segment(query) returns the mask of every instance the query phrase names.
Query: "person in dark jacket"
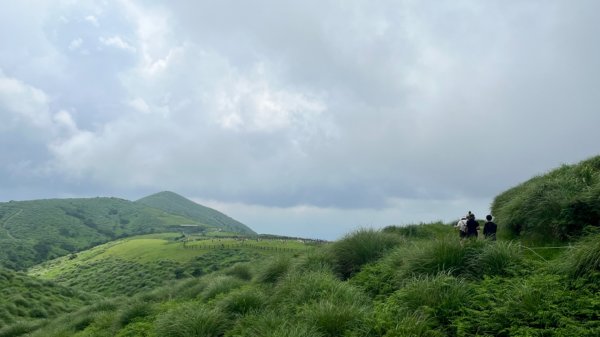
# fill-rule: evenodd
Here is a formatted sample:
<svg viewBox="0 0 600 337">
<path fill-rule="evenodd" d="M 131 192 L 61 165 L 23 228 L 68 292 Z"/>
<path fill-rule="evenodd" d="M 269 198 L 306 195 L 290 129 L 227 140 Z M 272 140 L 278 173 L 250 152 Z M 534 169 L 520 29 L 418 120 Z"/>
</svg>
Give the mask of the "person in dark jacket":
<svg viewBox="0 0 600 337">
<path fill-rule="evenodd" d="M 492 223 L 492 216 L 487 214 L 486 219 L 487 220 L 484 226 L 483 233 L 485 238 L 494 241 L 496 240 L 497 224 L 496 225 L 493 221 Z"/>
<path fill-rule="evenodd" d="M 466 237 L 469 238 L 475 238 L 475 240 L 478 236 L 479 223 L 475 220 L 475 216 L 472 212 L 468 218 L 466 223 L 467 229 L 467 233 Z"/>
</svg>

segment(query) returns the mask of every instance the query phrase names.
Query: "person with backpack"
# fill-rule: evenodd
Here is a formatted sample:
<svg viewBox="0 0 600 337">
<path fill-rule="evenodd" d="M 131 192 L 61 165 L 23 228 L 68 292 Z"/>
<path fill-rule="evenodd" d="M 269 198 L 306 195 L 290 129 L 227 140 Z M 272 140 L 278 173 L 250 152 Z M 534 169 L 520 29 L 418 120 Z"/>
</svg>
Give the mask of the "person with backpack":
<svg viewBox="0 0 600 337">
<path fill-rule="evenodd" d="M 459 235 L 460 239 L 462 239 L 466 237 L 467 233 L 466 225 L 467 219 L 467 217 L 465 216 L 460 219 L 455 226 L 459 231 Z"/>
<path fill-rule="evenodd" d="M 471 212 L 466 223 L 467 230 L 466 237 L 468 238 L 472 238 L 477 239 L 478 235 L 479 224 L 475 219 L 475 215 Z"/>
<path fill-rule="evenodd" d="M 485 238 L 494 241 L 496 240 L 497 224 L 496 225 L 493 221 L 492 223 L 492 216 L 487 214 L 486 219 L 487 220 L 484 226 L 483 233 Z"/>
</svg>

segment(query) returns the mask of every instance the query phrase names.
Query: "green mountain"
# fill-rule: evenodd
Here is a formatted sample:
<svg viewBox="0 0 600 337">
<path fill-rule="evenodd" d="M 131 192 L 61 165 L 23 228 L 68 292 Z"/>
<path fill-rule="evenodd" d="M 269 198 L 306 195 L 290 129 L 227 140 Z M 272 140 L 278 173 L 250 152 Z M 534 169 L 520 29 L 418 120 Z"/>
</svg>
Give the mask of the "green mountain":
<svg viewBox="0 0 600 337">
<path fill-rule="evenodd" d="M 0 203 L 0 265 L 12 269 L 21 270 L 44 261 L 76 252 L 113 240 L 134 235 L 163 232 L 182 232 L 182 225 L 192 225 L 188 231 L 219 230 L 243 234 L 255 234 L 252 230 L 239 222 L 213 209 L 202 206 L 171 192 L 162 192 L 147 197 L 135 202 L 117 198 L 107 197 L 68 199 L 54 199 L 23 201 L 13 201 Z"/>
<path fill-rule="evenodd" d="M 600 155 L 573 165 L 564 165 L 545 174 L 534 177 L 502 193 L 496 197 L 492 205 L 492 211 L 504 234 L 510 237 L 523 237 L 533 241 L 541 242 L 552 241 L 565 241 L 579 236 L 588 231 L 598 229 L 600 225 Z"/>
<path fill-rule="evenodd" d="M 231 218 L 226 215 L 211 208 L 200 205 L 189 200 L 175 193 L 167 191 L 163 191 L 143 198 L 135 202 L 159 209 L 169 213 L 178 215 L 195 220 L 200 223 L 219 228 L 232 232 L 252 235 L 256 233 L 245 225 Z"/>
</svg>

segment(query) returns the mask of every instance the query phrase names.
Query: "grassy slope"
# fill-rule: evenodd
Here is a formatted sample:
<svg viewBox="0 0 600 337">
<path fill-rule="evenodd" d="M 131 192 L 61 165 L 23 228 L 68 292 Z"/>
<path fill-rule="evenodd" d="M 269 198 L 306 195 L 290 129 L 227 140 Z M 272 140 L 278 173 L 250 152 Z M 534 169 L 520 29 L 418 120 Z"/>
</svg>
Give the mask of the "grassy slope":
<svg viewBox="0 0 600 337">
<path fill-rule="evenodd" d="M 22 269 L 45 260 L 77 251 L 120 237 L 132 235 L 177 229 L 180 224 L 198 224 L 198 222 L 126 200 L 114 198 L 92 198 L 88 199 L 54 199 L 0 203 L 0 265 L 15 269 Z"/>
<path fill-rule="evenodd" d="M 406 231 L 390 227 L 385 231 L 360 231 L 351 234 L 339 241 L 293 258 L 283 257 L 262 260 L 253 264 L 239 264 L 202 277 L 183 280 L 127 300 L 117 299 L 99 303 L 52 321 L 35 332 L 31 336 L 238 336 L 296 336 L 313 337 L 336 336 L 433 336 L 597 336 L 600 331 L 600 267 L 598 263 L 600 237 L 591 237 L 551 262 L 526 254 L 517 242 L 460 241 L 449 226 L 445 229 L 437 225 L 417 225 Z"/>
<path fill-rule="evenodd" d="M 245 225 L 231 218 L 226 215 L 211 208 L 206 207 L 193 202 L 175 193 L 166 191 L 151 195 L 136 201 L 138 203 L 159 209 L 173 214 L 177 214 L 217 228 L 221 228 L 225 230 L 245 234 L 257 234 Z"/>
<path fill-rule="evenodd" d="M 59 314 L 72 311 L 85 304 L 89 304 L 92 297 L 49 281 L 45 281 L 34 278 L 22 273 L 0 268 L 0 329 L 7 325 L 23 320 L 35 320 L 53 317 Z"/>
<path fill-rule="evenodd" d="M 568 240 L 579 235 L 588 230 L 600 227 L 600 155 L 573 165 L 564 165 L 543 175 L 535 177 L 498 195 L 492 205 L 492 211 L 500 227 L 501 235 L 512 238 L 520 236 L 537 243 Z"/>
<path fill-rule="evenodd" d="M 203 275 L 239 262 L 250 262 L 272 255 L 288 255 L 312 249 L 312 246 L 295 241 L 265 240 L 248 240 L 242 241 L 234 239 L 204 237 L 200 240 L 183 243 L 177 240 L 180 235 L 173 233 L 165 233 L 133 237 L 107 243 L 77 254 L 49 261 L 30 269 L 29 274 L 44 279 L 53 280 L 63 285 L 91 292 L 97 292 L 107 295 L 131 295 L 141 291 L 153 289 L 167 281 L 186 277 Z"/>
</svg>

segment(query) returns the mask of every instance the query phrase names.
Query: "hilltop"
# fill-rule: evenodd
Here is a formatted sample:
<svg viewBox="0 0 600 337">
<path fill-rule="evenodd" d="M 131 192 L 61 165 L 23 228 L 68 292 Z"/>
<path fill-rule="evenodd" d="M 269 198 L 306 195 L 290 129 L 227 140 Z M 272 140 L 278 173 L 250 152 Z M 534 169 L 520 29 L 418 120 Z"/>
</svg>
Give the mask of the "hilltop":
<svg viewBox="0 0 600 337">
<path fill-rule="evenodd" d="M 257 234 L 247 226 L 232 218 L 214 209 L 198 204 L 179 195 L 173 192 L 168 191 L 164 191 L 143 198 L 136 201 L 137 203 L 152 207 L 173 214 L 182 216 L 210 226 L 223 229 L 227 231 L 232 232 L 250 235 Z"/>
<path fill-rule="evenodd" d="M 221 213 L 214 210 L 209 213 L 219 220 L 203 222 L 201 217 L 196 214 L 202 206 L 170 193 L 168 198 L 149 197 L 148 201 L 158 207 L 152 207 L 141 202 L 136 202 L 110 197 L 34 200 L 28 201 L 13 201 L 0 203 L 0 265 L 11 269 L 22 270 L 38 263 L 85 249 L 120 238 L 136 235 L 163 232 L 182 232 L 182 225 L 192 225 L 191 229 L 196 231 L 213 230 L 225 230 L 245 233 L 249 231 L 245 226 Z M 161 209 L 159 200 L 168 200 L 168 208 L 172 208 L 177 214 Z M 189 213 L 192 218 L 181 215 Z"/>
<path fill-rule="evenodd" d="M 502 235 L 508 238 L 523 238 L 540 243 L 553 241 L 562 242 L 574 239 L 589 231 L 596 231 L 600 226 L 600 156 L 596 156 L 573 165 L 564 165 L 549 172 L 532 178 L 498 195 L 494 200 L 492 206 L 492 211 L 501 227 Z"/>
</svg>

